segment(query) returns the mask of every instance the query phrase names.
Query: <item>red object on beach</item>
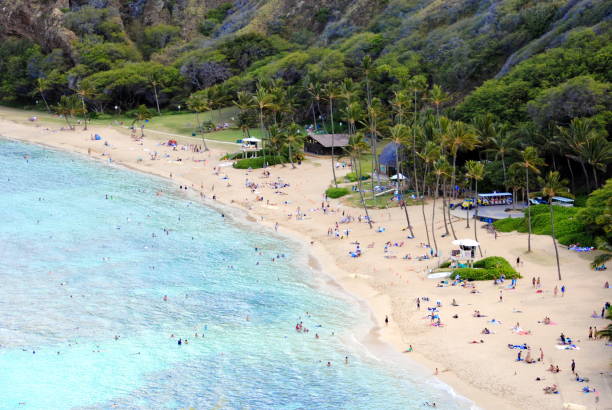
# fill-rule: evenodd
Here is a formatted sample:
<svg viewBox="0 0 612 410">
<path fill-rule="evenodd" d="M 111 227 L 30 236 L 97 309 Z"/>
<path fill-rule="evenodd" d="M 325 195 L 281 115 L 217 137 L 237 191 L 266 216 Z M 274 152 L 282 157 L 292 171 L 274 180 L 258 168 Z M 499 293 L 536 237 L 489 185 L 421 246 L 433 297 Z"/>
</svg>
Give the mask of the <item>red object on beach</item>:
<svg viewBox="0 0 612 410">
<path fill-rule="evenodd" d="M 541 293 L 544 291 L 541 290 L 537 290 L 536 293 Z"/>
</svg>

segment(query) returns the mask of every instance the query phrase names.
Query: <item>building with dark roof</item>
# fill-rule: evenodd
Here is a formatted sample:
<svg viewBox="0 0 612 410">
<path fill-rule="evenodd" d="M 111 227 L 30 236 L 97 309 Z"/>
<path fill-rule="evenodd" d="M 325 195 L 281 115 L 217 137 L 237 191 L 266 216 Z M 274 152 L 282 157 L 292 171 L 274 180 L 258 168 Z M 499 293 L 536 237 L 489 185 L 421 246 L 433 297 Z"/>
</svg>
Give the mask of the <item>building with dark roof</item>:
<svg viewBox="0 0 612 410">
<path fill-rule="evenodd" d="M 342 153 L 342 149 L 348 145 L 349 139 L 348 134 L 317 134 L 309 132 L 304 144 L 304 152 L 319 155 L 331 155 L 332 151 L 332 144 L 334 147 L 334 154 L 337 155 Z"/>
</svg>

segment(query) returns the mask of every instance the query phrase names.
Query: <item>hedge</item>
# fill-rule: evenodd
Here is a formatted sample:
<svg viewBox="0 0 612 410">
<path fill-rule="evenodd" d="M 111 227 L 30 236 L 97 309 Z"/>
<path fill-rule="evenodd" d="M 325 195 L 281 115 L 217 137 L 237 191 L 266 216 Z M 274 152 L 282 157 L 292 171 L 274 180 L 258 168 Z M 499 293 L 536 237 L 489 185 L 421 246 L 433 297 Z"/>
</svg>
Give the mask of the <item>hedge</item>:
<svg viewBox="0 0 612 410">
<path fill-rule="evenodd" d="M 458 268 L 453 271 L 453 275 L 459 275 L 461 279 L 468 280 L 491 280 L 499 278 L 503 273 L 506 278 L 511 279 L 521 278 L 520 275 L 505 258 L 496 256 L 484 258 L 478 261 L 473 264 L 473 268 Z"/>
<path fill-rule="evenodd" d="M 254 169 L 259 168 L 263 168 L 264 164 L 264 157 L 258 157 L 256 158 L 252 158 L 242 159 L 234 162 L 233 167 L 239 169 L 246 169 L 250 168 Z M 286 158 L 282 157 L 274 156 L 265 156 L 265 162 L 269 165 L 273 165 L 285 163 L 287 162 Z"/>
<path fill-rule="evenodd" d="M 358 179 L 356 173 L 354 172 L 350 172 L 345 175 L 345 179 L 350 182 L 357 182 Z M 370 177 L 369 173 L 361 176 L 362 181 L 364 180 L 368 180 Z"/>
<path fill-rule="evenodd" d="M 566 245 L 578 243 L 584 246 L 595 246 L 595 240 L 593 236 L 589 234 L 583 221 L 578 218 L 579 207 L 570 207 L 554 206 L 555 234 L 559 243 Z M 552 231 L 550 221 L 550 210 L 548 205 L 531 206 L 531 211 L 532 233 L 542 235 L 551 235 Z M 519 231 L 517 232 L 528 232 L 528 217 L 522 218 L 508 218 L 496 221 L 493 224 L 498 231 L 503 232 Z"/>
<path fill-rule="evenodd" d="M 327 197 L 334 199 L 339 198 L 348 194 L 349 190 L 346 188 L 337 188 L 331 187 L 327 189 L 325 193 L 326 193 Z"/>
</svg>

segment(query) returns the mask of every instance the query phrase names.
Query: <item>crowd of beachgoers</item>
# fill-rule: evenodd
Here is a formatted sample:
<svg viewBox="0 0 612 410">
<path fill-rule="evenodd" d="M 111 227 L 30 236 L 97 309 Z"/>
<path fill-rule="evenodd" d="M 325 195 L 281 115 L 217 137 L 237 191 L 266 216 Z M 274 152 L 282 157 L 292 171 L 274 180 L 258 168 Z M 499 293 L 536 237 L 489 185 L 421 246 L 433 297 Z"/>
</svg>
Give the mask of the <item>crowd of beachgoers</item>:
<svg viewBox="0 0 612 410">
<path fill-rule="evenodd" d="M 73 150 L 113 163 L 172 179 L 180 191 L 218 208 L 221 216 L 247 220 L 280 235 L 287 235 L 304 243 L 304 252 L 313 255 L 313 266 L 334 278 L 344 289 L 367 302 L 379 325 L 372 333 L 427 367 L 431 372 L 482 407 L 559 409 L 565 404 L 599 409 L 612 406 L 609 382 L 611 344 L 596 337 L 596 331 L 609 323 L 602 315 L 611 297 L 605 271 L 592 271 L 589 267 L 590 255 L 560 248 L 563 281 L 558 280 L 550 237 L 532 236 L 532 253 L 526 253 L 526 235 L 518 233 L 494 233 L 482 229 L 480 241 L 483 256 L 502 256 L 514 264 L 523 278 L 472 282 L 453 277 L 429 278 L 433 270 L 451 254 L 453 237 L 445 236 L 441 220 L 436 227 L 438 249 L 428 246 L 418 207 L 407 207 L 412 216 L 414 236 L 408 235 L 403 209 L 396 208 L 369 210 L 369 218 L 359 209 L 339 200 L 327 198 L 324 193 L 332 178 L 329 158 L 309 158 L 295 169 L 279 165 L 261 170 L 241 170 L 232 168 L 230 161 L 220 159 L 232 146 L 210 144 L 211 152 L 196 144 L 180 143 L 169 147 L 165 141 L 147 137 L 135 140 L 114 127 L 96 130 L 104 139 L 92 140 L 89 132 L 52 132 L 3 120 L 2 125 L 11 137 Z M 473 230 L 464 228 L 465 221 L 453 216 L 458 237 L 472 238 Z M 319 331 L 304 328 L 303 318 L 295 318 L 294 330 L 320 337 Z M 192 336 L 175 335 L 175 342 L 192 343 Z M 424 210 L 431 216 L 432 204 L 427 203 Z M 348 167 L 335 172 L 349 172 Z"/>
</svg>

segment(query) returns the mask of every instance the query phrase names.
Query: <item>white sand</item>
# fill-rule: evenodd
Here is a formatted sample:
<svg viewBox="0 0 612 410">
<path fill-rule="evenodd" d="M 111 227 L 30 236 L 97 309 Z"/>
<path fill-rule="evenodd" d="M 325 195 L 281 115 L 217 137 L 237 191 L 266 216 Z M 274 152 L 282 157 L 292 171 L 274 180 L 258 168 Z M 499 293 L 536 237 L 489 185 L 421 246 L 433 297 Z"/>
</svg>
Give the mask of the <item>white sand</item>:
<svg viewBox="0 0 612 410">
<path fill-rule="evenodd" d="M 612 408 L 612 396 L 609 377 L 612 349 L 601 340 L 588 341 L 588 326 L 604 328 L 609 321 L 590 317 L 594 309 L 599 314 L 604 303 L 612 299 L 611 290 L 603 288 L 604 281 L 611 279 L 608 272 L 594 272 L 588 267 L 593 255 L 578 254 L 560 247 L 563 281 L 558 281 L 551 238 L 547 236 L 532 236 L 533 253 L 526 254 L 527 236 L 519 233 L 500 234 L 497 239 L 483 229 L 477 228 L 484 255 L 503 256 L 513 263 L 519 255 L 523 262 L 519 269 L 524 277 L 516 290 L 503 290 L 503 302 L 499 302 L 499 287 L 488 281 L 477 284 L 479 294 L 460 287 L 435 287 L 440 279 L 427 279 L 427 269 L 436 265 L 438 259 L 421 261 L 401 259 L 404 254 L 423 255 L 428 250 L 418 247 L 420 242 L 427 242 L 420 207 L 408 208 L 417 239 L 406 239 L 404 213 L 398 208 L 370 211 L 376 227 L 386 227 L 384 234 L 369 229 L 366 223 L 340 224 L 340 230 L 350 229 L 349 239 L 337 239 L 327 236 L 327 230 L 340 220 L 342 211 L 356 217 L 364 212 L 331 199 L 331 208 L 339 211 L 325 216 L 320 209 L 324 191 L 332 179 L 330 160 L 326 158 L 310 158 L 296 169 L 278 166 L 269 169 L 272 175 L 269 179 L 262 178 L 261 169 L 250 173 L 224 165 L 219 176 L 213 174 L 213 168 L 219 164 L 221 154 L 233 150 L 229 145 L 210 143 L 214 151 L 198 154 L 159 146 L 162 135 L 149 133 L 141 145 L 130 138 L 125 129 L 94 127 L 88 131 L 47 131 L 44 126 L 11 121 L 11 111 L 0 110 L 0 134 L 20 140 L 34 142 L 86 154 L 90 148 L 92 157 L 124 165 L 142 171 L 167 177 L 172 173 L 174 182 L 204 191 L 206 203 L 211 203 L 212 186 L 219 202 L 244 209 L 250 220 L 270 228 L 279 222 L 279 232 L 288 234 L 304 242 L 304 249 L 315 257 L 324 271 L 334 277 L 346 290 L 367 301 L 380 325 L 371 332 L 402 352 L 411 344 L 415 351 L 406 354 L 432 370 L 439 369 L 439 378 L 483 408 L 508 409 L 561 409 L 564 403 L 575 403 L 591 408 Z M 518 352 L 507 348 L 508 343 L 519 344 L 526 343 L 532 347 L 532 356 L 538 359 L 540 347 L 544 353 L 544 363 L 528 364 L 514 361 Z M 452 236 L 441 238 L 443 223 L 441 209 L 437 213 L 436 239 L 443 256 L 450 254 Z M 433 306 L 438 299 L 442 302 L 441 316 L 444 327 L 433 327 L 426 317 L 428 306 Z M 571 351 L 559 350 L 555 346 L 561 332 L 575 340 L 581 350 Z M 279 195 L 262 183 L 275 182 L 278 177 L 292 186 L 284 190 L 288 195 Z M 386 241 L 404 242 L 404 247 L 391 249 L 397 259 L 385 259 L 383 249 Z M 465 229 L 465 220 L 455 220 L 455 228 L 460 238 L 473 238 L 473 229 Z M 589 383 L 576 383 L 569 368 L 573 358 L 580 376 L 591 378 Z M 364 254 L 359 258 L 351 258 L 348 253 L 355 248 L 352 241 L 359 241 Z M 559 386 L 560 394 L 546 396 L 541 389 L 554 383 Z M 541 278 L 543 293 L 537 293 L 530 283 L 533 276 Z M 522 329 L 531 331 L 531 335 L 517 335 L 510 330 L 518 321 Z M 553 297 L 553 288 L 562 284 L 568 289 L 564 296 Z M 246 178 L 261 185 L 255 194 L 245 187 Z M 149 153 L 154 151 L 171 156 L 154 161 L 149 159 Z M 597 389 L 601 394 L 585 394 L 580 391 L 586 384 Z M 429 296 L 430 302 L 422 302 L 420 311 L 416 310 L 415 298 Z M 545 370 L 552 362 L 563 370 L 556 375 Z M 302 220 L 288 217 L 295 214 L 298 207 L 308 215 Z M 545 325 L 537 323 L 548 315 L 556 325 Z M 89 136 L 96 132 L 104 137 L 104 141 L 91 141 Z M 473 318 L 472 314 L 477 308 L 486 318 Z M 483 327 L 489 328 L 495 334 L 481 335 Z M 431 203 L 425 208 L 428 221 L 431 217 Z M 486 323 L 493 318 L 502 321 L 501 325 Z M 183 139 L 178 142 L 199 143 L 199 140 Z M 457 300 L 459 307 L 449 306 L 453 298 Z M 390 325 L 384 326 L 385 314 L 389 316 Z M 484 344 L 470 344 L 470 340 L 482 340 Z M 264 196 L 264 201 L 254 201 L 257 195 Z M 226 174 L 231 186 L 220 177 Z M 206 162 L 193 162 L 192 157 Z M 366 246 L 375 242 L 373 249 Z"/>
</svg>

